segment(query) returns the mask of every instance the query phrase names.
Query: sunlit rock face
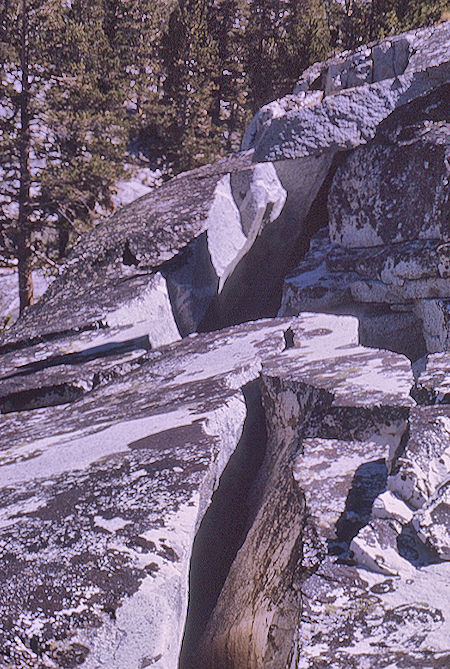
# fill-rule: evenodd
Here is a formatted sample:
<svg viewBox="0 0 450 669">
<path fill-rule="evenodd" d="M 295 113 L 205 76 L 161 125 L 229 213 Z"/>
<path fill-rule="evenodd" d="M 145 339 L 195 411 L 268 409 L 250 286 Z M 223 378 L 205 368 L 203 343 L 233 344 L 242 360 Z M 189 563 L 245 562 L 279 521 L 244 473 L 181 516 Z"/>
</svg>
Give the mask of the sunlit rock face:
<svg viewBox="0 0 450 669">
<path fill-rule="evenodd" d="M 0 338 L 0 550 L 3 574 L 0 585 L 0 665 L 10 668 L 209 669 L 292 669 L 448 666 L 450 629 L 449 445 L 450 441 L 448 142 L 448 66 L 449 22 L 378 42 L 313 66 L 303 74 L 293 94 L 264 107 L 256 116 L 244 138 L 245 151 L 177 177 L 125 207 L 81 239 L 47 293 Z"/>
<path fill-rule="evenodd" d="M 364 144 L 373 137 L 379 123 L 398 107 L 448 81 L 449 75 L 449 58 L 450 22 L 444 22 L 440 25 L 414 31 L 383 40 L 372 45 L 366 45 L 353 52 L 345 52 L 322 63 L 315 64 L 303 73 L 292 94 L 268 104 L 258 112 L 244 135 L 243 149 L 255 148 L 255 160 L 276 160 L 314 155 L 327 150 L 346 150 Z"/>
<path fill-rule="evenodd" d="M 371 346 L 379 346 L 406 353 L 414 360 L 427 352 L 448 350 L 450 339 L 448 308 L 450 293 L 449 253 L 450 249 L 450 205 L 448 196 L 450 136 L 448 108 L 449 84 L 445 84 L 393 112 L 379 127 L 374 139 L 350 154 L 335 174 L 328 198 L 329 228 L 316 238 L 307 257 L 286 281 L 280 315 L 293 314 L 303 309 L 324 310 L 353 313 L 360 318 L 362 343 Z"/>
<path fill-rule="evenodd" d="M 82 666 L 141 667 L 151 660 L 168 669 L 176 666 L 182 639 L 188 599 L 188 573 L 194 537 L 225 467 L 240 443 L 239 458 L 258 458 L 263 444 L 247 445 L 241 437 L 248 411 L 243 389 L 259 377 L 262 360 L 284 349 L 289 322 L 265 321 L 210 335 L 196 335 L 155 352 L 136 347 L 131 361 L 124 344 L 132 345 L 133 339 L 122 339 L 122 351 L 111 343 L 101 345 L 102 331 L 88 341 L 67 337 L 59 342 L 58 366 L 43 346 L 4 357 L 3 390 L 0 453 L 2 583 L 1 587 L 0 662 L 3 666 L 41 666 L 59 667 Z M 62 385 L 75 384 L 75 376 L 89 380 L 95 362 L 97 379 L 104 372 L 102 382 L 82 388 L 77 396 L 55 398 Z M 80 347 L 79 353 L 62 353 Z"/>
<path fill-rule="evenodd" d="M 299 165 L 297 161 L 287 161 L 276 168 L 270 163 L 252 163 L 252 152 L 245 152 L 178 176 L 125 207 L 81 238 L 43 300 L 28 311 L 5 337 L 4 342 L 11 350 L 29 342 L 47 340 L 68 332 L 77 332 L 145 324 L 153 347 L 166 344 L 199 329 L 215 329 L 261 316 L 274 316 L 277 311 L 285 268 L 302 232 L 302 222 L 330 166 L 330 157 L 312 158 Z"/>
</svg>

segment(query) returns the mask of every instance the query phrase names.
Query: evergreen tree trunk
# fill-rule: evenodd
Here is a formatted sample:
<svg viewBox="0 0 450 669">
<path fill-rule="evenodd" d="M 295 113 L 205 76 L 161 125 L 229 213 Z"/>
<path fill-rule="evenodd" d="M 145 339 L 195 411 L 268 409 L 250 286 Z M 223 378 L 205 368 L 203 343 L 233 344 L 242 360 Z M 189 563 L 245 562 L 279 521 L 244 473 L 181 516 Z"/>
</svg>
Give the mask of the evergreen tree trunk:
<svg viewBox="0 0 450 669">
<path fill-rule="evenodd" d="M 19 164 L 19 183 L 18 203 L 19 207 L 18 220 L 18 230 L 16 242 L 18 266 L 20 313 L 33 302 L 32 258 L 33 254 L 30 221 L 29 222 L 31 181 L 30 162 L 31 139 L 30 130 L 30 92 L 28 26 L 28 11 L 27 0 L 22 0 L 21 49 L 20 57 L 21 61 L 20 129 Z"/>
</svg>

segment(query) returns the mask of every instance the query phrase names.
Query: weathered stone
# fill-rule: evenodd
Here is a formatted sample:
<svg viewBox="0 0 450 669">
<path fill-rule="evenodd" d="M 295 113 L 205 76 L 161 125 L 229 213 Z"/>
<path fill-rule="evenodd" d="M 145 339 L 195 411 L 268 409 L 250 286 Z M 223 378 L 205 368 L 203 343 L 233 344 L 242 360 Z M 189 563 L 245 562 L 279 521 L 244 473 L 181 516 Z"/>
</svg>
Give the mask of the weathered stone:
<svg viewBox="0 0 450 669">
<path fill-rule="evenodd" d="M 445 22 L 440 25 L 397 36 L 398 54 L 392 69 L 382 64 L 382 52 L 388 53 L 392 42 L 391 38 L 371 47 L 365 46 L 353 53 L 347 53 L 313 68 L 304 74 L 293 96 L 271 103 L 260 110 L 251 125 L 245 139 L 245 148 L 255 147 L 255 161 L 274 160 L 305 156 L 331 149 L 343 150 L 356 147 L 372 138 L 379 123 L 398 107 L 447 81 L 449 75 L 448 52 L 450 22 Z M 399 73 L 408 59 L 408 63 L 403 73 Z M 377 72 L 373 78 L 373 64 Z"/>
<path fill-rule="evenodd" d="M 199 329 L 214 329 L 261 316 L 273 316 L 277 313 L 284 274 L 293 263 L 297 240 L 304 234 L 303 221 L 330 167 L 332 154 L 295 161 L 282 161 L 277 165 L 252 163 L 249 152 L 235 155 L 211 165 L 180 175 L 127 206 L 81 239 L 46 296 L 45 303 L 29 309 L 18 324 L 3 339 L 4 345 L 10 348 L 55 337 L 67 332 L 114 328 L 145 322 L 152 347 L 160 346 Z"/>
<path fill-rule="evenodd" d="M 253 523 L 233 564 L 200 644 L 186 666 L 191 667 L 223 667 L 228 666 L 267 667 L 273 669 L 286 665 L 292 655 L 293 641 L 299 613 L 299 586 L 301 581 L 303 532 L 307 532 L 304 514 L 304 503 L 289 472 L 289 463 L 303 425 L 313 407 L 326 400 L 326 393 L 304 388 L 302 392 L 295 383 L 264 377 L 263 398 L 268 424 L 268 448 L 258 491 L 258 501 Z"/>
<path fill-rule="evenodd" d="M 403 302 L 410 303 L 414 301 L 441 298 L 446 298 L 450 292 L 450 279 L 428 279 L 407 281 L 402 285 L 385 284 L 381 282 L 366 280 L 356 280 L 351 286 L 351 294 L 356 302 L 398 304 Z"/>
<path fill-rule="evenodd" d="M 442 167 L 448 146 L 447 88 L 437 89 L 448 76 L 449 22 L 368 45 L 307 69 L 293 94 L 267 106 L 254 119 L 244 141 L 256 149 L 179 176 L 127 207 L 82 239 L 43 301 L 28 311 L 0 344 L 0 546 L 3 574 L 0 585 L 0 665 L 7 667 L 85 667 L 187 669 L 275 668 L 447 667 L 450 657 L 448 493 L 450 427 L 445 356 L 415 364 L 415 384 L 409 360 L 390 351 L 407 352 L 412 359 L 448 344 L 449 243 Z M 405 174 L 419 175 L 428 190 L 418 204 L 404 182 L 378 212 L 365 211 L 374 230 L 385 230 L 373 247 L 343 249 L 330 242 L 328 230 L 313 240 L 309 254 L 286 283 L 281 314 L 326 310 L 335 314 L 304 313 L 297 319 L 251 323 L 225 331 L 176 339 L 189 333 L 276 312 L 283 275 L 323 221 L 307 216 L 315 197 L 323 203 L 338 160 L 334 189 L 354 161 L 370 154 L 381 175 L 395 150 Z M 342 197 L 370 196 L 372 168 L 361 166 L 357 182 L 349 179 Z M 409 199 L 415 211 L 408 229 L 402 217 L 387 218 Z M 334 152 L 370 141 L 348 157 Z M 390 350 L 365 349 L 360 342 L 381 346 Z M 332 234 L 337 211 L 330 208 Z M 414 400 L 437 406 L 416 407 Z"/>
<path fill-rule="evenodd" d="M 380 433 L 377 439 L 356 441 L 342 430 L 343 439 L 309 438 L 303 441 L 304 452 L 296 458 L 296 477 L 305 494 L 313 527 L 329 549 L 316 571 L 302 583 L 302 614 L 298 632 L 298 661 L 290 667 L 309 669 L 328 666 L 335 668 L 389 666 L 403 667 L 444 666 L 449 657 L 448 640 L 450 612 L 447 602 L 450 581 L 448 563 L 439 562 L 436 551 L 420 542 L 423 537 L 413 529 L 413 511 L 403 499 L 386 490 L 395 474 L 386 478 L 388 459 L 393 460 L 388 470 L 399 467 L 398 454 L 402 448 L 393 453 Z M 429 453 L 430 466 L 439 447 L 435 439 L 437 432 L 425 435 L 420 418 L 422 409 L 411 409 L 409 425 L 399 441 L 411 461 L 424 464 Z M 434 542 L 440 536 L 441 546 L 445 546 L 444 517 L 441 513 L 436 526 L 429 523 Z M 385 465 L 385 478 L 374 476 L 377 463 Z M 443 419 L 442 413 L 432 408 L 428 418 Z M 318 423 L 316 429 L 323 430 L 322 423 Z M 377 419 L 382 426 L 382 412 Z"/>
<path fill-rule="evenodd" d="M 406 355 L 414 360 L 424 355 L 427 351 L 422 331 L 422 320 L 413 312 L 414 306 L 411 299 L 406 304 L 407 310 L 401 308 L 406 296 L 403 289 L 404 282 L 400 286 L 384 284 L 371 280 L 383 272 L 383 268 L 398 268 L 398 273 L 414 271 L 414 261 L 402 263 L 401 254 L 394 253 L 395 261 L 390 256 L 391 249 L 401 245 L 371 249 L 343 249 L 330 242 L 327 229 L 318 233 L 311 241 L 310 249 L 305 258 L 290 275 L 285 278 L 281 306 L 278 313 L 280 317 L 296 315 L 304 310 L 355 315 L 359 321 L 359 342 L 365 346 L 382 348 Z M 406 253 L 415 253 L 406 244 Z M 414 295 L 414 288 L 409 291 Z"/>
<path fill-rule="evenodd" d="M 331 272 L 327 266 L 327 257 L 333 246 L 329 239 L 328 231 L 325 230 L 314 237 L 311 241 L 310 249 L 304 260 L 300 263 L 292 273 L 285 278 L 281 306 L 278 314 L 289 315 L 296 315 L 304 311 L 336 311 L 341 308 L 345 308 L 352 303 L 350 288 L 352 282 L 358 278 L 354 272 Z"/>
<path fill-rule="evenodd" d="M 1 356 L 2 370 L 0 374 L 0 413 L 25 410 L 66 403 L 77 400 L 85 393 L 120 376 L 125 375 L 148 359 L 148 352 L 151 347 L 148 336 L 142 326 L 114 329 L 105 336 L 104 331 L 88 332 L 78 336 L 64 336 L 55 342 L 37 345 Z"/>
<path fill-rule="evenodd" d="M 353 272 L 365 278 L 376 280 L 388 285 L 403 286 L 406 281 L 411 281 L 438 278 L 450 279 L 450 273 L 447 267 L 450 256 L 450 246 L 438 241 L 422 240 L 365 248 L 344 248 L 330 244 L 326 258 L 326 263 L 329 270 L 333 272 Z"/>
<path fill-rule="evenodd" d="M 357 469 L 373 457 L 378 461 L 383 454 L 388 459 L 391 451 L 397 451 L 405 425 L 405 413 L 412 404 L 409 394 L 412 377 L 407 360 L 385 352 L 363 350 L 357 343 L 357 319 L 319 314 L 303 314 L 298 322 L 292 324 L 294 346 L 267 360 L 262 367 L 263 401 L 265 407 L 268 433 L 267 453 L 254 495 L 256 499 L 253 523 L 232 566 L 200 645 L 187 666 L 223 667 L 221 666 L 278 667 L 294 662 L 297 650 L 296 633 L 300 612 L 299 589 L 303 580 L 319 565 L 324 556 L 324 534 L 320 540 L 314 527 L 315 513 L 323 509 L 337 519 L 342 511 L 343 525 L 348 526 L 344 503 Z M 316 413 L 320 429 L 338 430 L 345 441 L 350 428 L 356 434 L 371 434 L 373 443 L 356 444 L 310 438 L 303 442 L 304 456 L 297 456 L 294 477 L 292 473 L 292 459 L 302 443 L 302 435 Z M 360 473 L 361 479 L 375 487 L 372 498 L 385 486 L 386 462 L 380 462 Z M 330 512 L 326 485 L 318 498 L 315 483 L 321 471 L 333 481 L 328 490 L 333 497 L 333 508 Z M 341 446 L 342 458 L 336 468 L 328 458 L 332 448 L 334 459 Z M 370 515 L 370 493 L 366 505 L 359 499 L 360 514 Z M 294 482 L 304 478 L 309 488 L 310 497 Z M 367 374 L 364 391 L 360 374 Z M 394 408 L 401 413 L 392 421 Z M 356 412 L 349 421 L 349 412 Z"/>
<path fill-rule="evenodd" d="M 101 387 L 70 405 L 4 415 L 1 422 L 0 482 L 2 502 L 0 540 L 4 573 L 1 588 L 0 664 L 17 666 L 69 666 L 75 656 L 83 666 L 140 667 L 151 661 L 156 666 L 171 669 L 177 664 L 187 606 L 188 572 L 194 536 L 221 474 L 240 439 L 246 411 L 241 388 L 258 376 L 262 359 L 284 347 L 287 322 L 252 323 L 229 332 L 193 336 L 155 353 L 138 369 Z M 81 356 L 64 361 L 83 369 Z"/>
<path fill-rule="evenodd" d="M 413 513 L 406 503 L 404 502 L 390 491 L 386 491 L 378 496 L 373 503 L 372 514 L 373 518 L 386 519 L 393 519 L 404 525 L 408 524 L 413 519 Z"/>
<path fill-rule="evenodd" d="M 409 359 L 414 361 L 425 355 L 427 350 L 423 334 L 422 322 L 412 311 L 399 309 L 400 305 L 396 304 L 387 309 L 377 309 L 373 312 L 365 310 L 358 314 L 359 322 L 359 339 L 362 346 L 381 348 L 406 355 Z"/>
<path fill-rule="evenodd" d="M 414 391 L 414 397 L 419 404 L 450 404 L 450 352 L 443 352 L 429 355 L 426 360 L 424 368 L 420 371 Z"/>
<path fill-rule="evenodd" d="M 395 527 L 395 524 L 382 521 L 373 520 L 370 524 L 364 527 L 352 541 L 350 547 L 350 554 L 352 558 L 357 564 L 367 568 L 371 571 L 388 576 L 399 576 L 403 573 L 413 572 L 412 566 L 403 558 L 398 554 L 397 542 L 400 531 L 400 526 Z"/>
<path fill-rule="evenodd" d="M 254 227 L 250 237 L 253 243 L 250 248 L 244 247 L 242 253 L 236 256 L 236 260 L 211 312 L 211 319 L 205 323 L 216 328 L 218 323 L 223 326 L 249 319 L 255 319 L 275 315 L 278 310 L 285 273 L 295 265 L 297 242 L 307 236 L 307 222 L 305 218 L 331 166 L 334 153 L 328 153 L 321 156 L 311 156 L 296 160 L 281 160 L 276 163 L 256 166 L 252 168 L 267 178 L 276 173 L 276 177 L 287 194 L 284 208 L 273 223 L 273 216 L 279 212 L 269 204 L 263 218 L 263 226 L 258 230 Z M 261 210 L 260 197 L 260 190 L 258 186 L 254 191 L 249 189 L 250 199 L 246 196 L 242 202 L 243 218 L 247 219 L 250 212 Z M 239 193 L 242 183 L 249 179 L 245 172 L 232 177 L 233 194 L 240 205 L 240 197 Z"/>
<path fill-rule="evenodd" d="M 329 198 L 330 226 L 330 237 L 332 241 L 346 247 L 367 247 L 419 239 L 450 241 L 450 213 L 448 195 L 450 140 L 450 131 L 447 100 L 450 93 L 450 85 L 446 84 L 426 95 L 392 114 L 385 126 L 381 125 L 375 139 L 366 146 L 356 149 L 338 170 L 333 181 Z M 417 122 L 416 113 L 418 106 L 427 119 Z M 443 295 L 438 290 L 435 297 Z M 429 108 L 434 114 L 426 114 Z"/>
<path fill-rule="evenodd" d="M 415 305 L 415 312 L 422 322 L 425 341 L 427 346 L 427 350 L 431 353 L 450 350 L 450 299 L 425 299 L 423 300 L 418 300 Z"/>
<path fill-rule="evenodd" d="M 218 216 L 223 221 L 224 208 L 228 206 L 229 232 L 225 256 L 235 241 L 239 214 L 231 194 L 229 182 L 230 171 L 248 168 L 249 157 L 244 154 L 176 177 L 151 193 L 126 206 L 109 219 L 81 238 L 65 265 L 61 274 L 47 293 L 45 301 L 28 310 L 21 320 L 8 336 L 7 343 L 14 344 L 24 340 L 42 339 L 69 331 L 122 326 L 147 321 L 152 345 L 160 345 L 179 338 L 176 320 L 182 299 L 175 296 L 172 307 L 169 292 L 178 281 L 180 271 L 192 262 L 197 264 L 196 284 L 192 286 L 193 293 L 199 294 L 198 309 L 191 317 L 198 316 L 198 311 L 204 311 L 217 290 L 218 277 L 210 254 L 206 231 L 213 213 L 213 223 Z M 172 273 L 166 264 L 172 260 Z M 182 315 L 179 327 L 183 331 Z"/>
<path fill-rule="evenodd" d="M 449 260 L 449 239 L 448 165 L 449 135 L 447 98 L 450 92 L 448 84 L 399 108 L 380 125 L 375 139 L 352 153 L 336 171 L 329 197 L 329 241 L 324 233 L 313 240 L 309 255 L 286 280 L 279 315 L 294 314 L 306 309 L 355 314 L 361 319 L 361 343 L 408 354 L 414 360 L 426 353 L 445 350 L 450 346 L 450 321 L 447 302 L 450 295 Z M 362 308 L 364 304 L 373 305 L 373 310 Z M 426 144 L 430 152 L 429 161 L 424 148 Z M 424 179 L 421 170 L 426 172 Z"/>
<path fill-rule="evenodd" d="M 438 487 L 432 497 L 419 511 L 414 514 L 413 524 L 423 542 L 430 546 L 434 549 L 441 559 L 446 560 L 450 560 L 450 479 L 448 479 Z M 450 452 L 448 457 L 450 460 Z"/>
<path fill-rule="evenodd" d="M 450 407 L 423 407 L 412 409 L 410 417 L 410 435 L 405 453 L 400 456 L 397 463 L 395 473 L 389 478 L 388 487 L 412 507 L 418 509 L 424 505 L 448 476 L 450 472 Z"/>
</svg>

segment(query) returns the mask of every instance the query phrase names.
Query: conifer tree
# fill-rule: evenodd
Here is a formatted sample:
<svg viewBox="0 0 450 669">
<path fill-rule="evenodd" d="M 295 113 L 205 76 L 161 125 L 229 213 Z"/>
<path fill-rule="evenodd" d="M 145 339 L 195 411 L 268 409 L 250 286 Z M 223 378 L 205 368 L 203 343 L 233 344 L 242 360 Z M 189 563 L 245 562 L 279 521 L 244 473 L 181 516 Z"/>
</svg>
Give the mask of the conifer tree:
<svg viewBox="0 0 450 669">
<path fill-rule="evenodd" d="M 279 85 L 283 91 L 290 92 L 303 71 L 311 64 L 326 59 L 330 51 L 331 43 L 330 32 L 327 17 L 326 6 L 323 0 L 289 0 L 286 4 L 279 45 L 279 62 L 280 72 Z"/>
<path fill-rule="evenodd" d="M 347 49 L 355 47 L 363 43 L 398 33 L 436 23 L 441 17 L 448 5 L 448 0 L 372 0 L 368 2 L 364 0 L 346 0 L 344 7 L 329 6 L 337 20 L 339 36 L 339 46 Z"/>
<path fill-rule="evenodd" d="M 103 0 L 72 0 L 65 15 L 63 38 L 58 45 L 53 44 L 52 53 L 57 75 L 50 80 L 45 94 L 46 104 L 45 122 L 55 140 L 56 152 L 48 155 L 47 165 L 41 180 L 43 209 L 46 214 L 57 218 L 59 237 L 59 256 L 64 255 L 71 231 L 81 231 L 102 211 L 108 212 L 112 207 L 112 186 L 123 174 L 123 164 L 127 138 L 125 109 L 124 104 L 129 88 L 128 79 L 122 75 L 119 51 L 115 51 L 108 38 L 107 5 Z"/>
<path fill-rule="evenodd" d="M 214 81 L 212 115 L 212 122 L 213 130 L 220 137 L 221 151 L 227 153 L 238 150 L 243 131 L 249 120 L 250 111 L 248 103 L 248 91 L 246 77 L 246 35 L 249 17 L 249 5 L 247 0 L 215 0 L 210 17 L 210 30 L 216 43 L 217 53 L 217 70 L 214 74 Z"/>
<path fill-rule="evenodd" d="M 217 70 L 217 44 L 210 30 L 210 20 L 211 5 L 208 0 L 185 0 L 179 2 L 170 16 L 168 27 L 163 44 L 163 53 L 166 76 L 164 84 L 164 101 L 167 111 L 167 129 L 175 171 L 185 170 L 206 163 L 215 157 L 218 152 L 219 140 L 213 131 L 212 122 L 213 91 L 215 86 L 213 75 Z"/>
<path fill-rule="evenodd" d="M 2 235 L 12 247 L 18 262 L 20 310 L 33 303 L 32 265 L 33 255 L 33 235 L 39 217 L 36 201 L 36 180 L 41 169 L 37 148 L 43 140 L 39 116 L 45 84 L 45 73 L 48 68 L 46 39 L 48 32 L 42 28 L 42 21 L 48 21 L 48 27 L 57 28 L 62 4 L 56 0 L 20 0 L 16 3 L 3 0 L 2 7 L 1 62 L 1 120 L 0 153 L 2 160 L 2 187 L 0 195 L 0 224 Z"/>
<path fill-rule="evenodd" d="M 112 50 L 118 61 L 118 70 L 128 89 L 128 97 L 126 104 L 129 112 L 128 121 L 131 137 L 147 131 L 157 132 L 163 116 L 162 99 L 164 72 L 161 43 L 167 24 L 173 2 L 163 0 L 103 0 L 105 8 L 105 31 Z"/>
<path fill-rule="evenodd" d="M 247 59 L 247 68 L 253 113 L 270 100 L 290 92 L 297 78 L 304 69 L 315 61 L 327 56 L 330 45 L 329 32 L 325 4 L 323 0 L 250 0 L 250 17 L 247 35 L 248 54 Z"/>
<path fill-rule="evenodd" d="M 0 240 L 18 260 L 20 311 L 33 303 L 32 268 L 43 228 L 56 227 L 60 233 L 60 252 L 64 252 L 70 230 L 89 223 L 97 207 L 109 208 L 111 201 L 111 188 L 121 174 L 126 138 L 123 101 L 127 93 L 113 52 L 105 34 L 105 8 L 102 0 L 21 0 L 17 3 L 1 0 L 2 18 L 0 78 L 1 86 L 0 150 L 2 177 L 0 187 Z"/>
</svg>

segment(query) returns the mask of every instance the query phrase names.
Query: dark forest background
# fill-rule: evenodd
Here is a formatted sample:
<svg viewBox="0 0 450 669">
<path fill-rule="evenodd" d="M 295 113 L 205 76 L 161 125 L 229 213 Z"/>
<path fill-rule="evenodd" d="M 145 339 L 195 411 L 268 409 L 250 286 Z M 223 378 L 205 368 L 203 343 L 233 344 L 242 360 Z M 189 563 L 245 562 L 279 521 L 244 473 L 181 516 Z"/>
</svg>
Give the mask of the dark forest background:
<svg viewBox="0 0 450 669">
<path fill-rule="evenodd" d="M 329 0 L 0 0 L 0 256 L 18 261 L 21 309 L 32 303 L 31 268 L 38 262 L 53 265 L 63 258 L 78 235 L 113 208 L 112 196 L 117 181 L 126 177 L 126 164 L 162 166 L 168 176 L 210 162 L 239 148 L 241 137 L 253 114 L 264 104 L 291 91 L 304 68 L 335 53 L 385 36 L 439 21 L 448 7 L 447 0 L 346 0 L 344 4 Z"/>
</svg>

